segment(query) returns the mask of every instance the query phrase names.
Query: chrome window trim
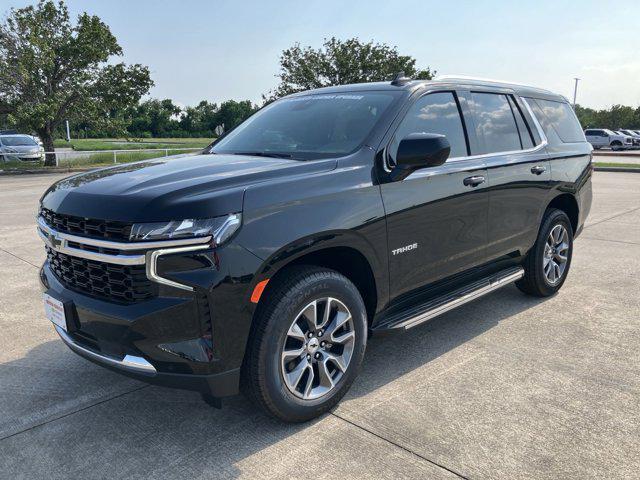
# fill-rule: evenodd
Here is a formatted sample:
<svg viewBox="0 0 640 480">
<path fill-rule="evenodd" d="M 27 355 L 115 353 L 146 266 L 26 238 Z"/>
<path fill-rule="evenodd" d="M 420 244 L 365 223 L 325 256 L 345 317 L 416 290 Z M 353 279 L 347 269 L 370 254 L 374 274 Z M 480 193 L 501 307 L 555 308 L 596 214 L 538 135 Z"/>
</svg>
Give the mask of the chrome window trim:
<svg viewBox="0 0 640 480">
<path fill-rule="evenodd" d="M 523 103 L 533 122 L 533 125 L 537 131 L 541 140 L 539 144 L 531 148 L 527 149 L 507 151 L 497 152 L 448 158 L 443 165 L 472 160 L 481 160 L 492 157 L 499 156 L 521 154 L 531 154 L 539 152 L 548 146 L 548 140 L 544 131 L 539 121 L 532 110 L 526 98 L 519 96 L 518 97 Z M 387 147 L 390 142 L 390 139 L 383 151 L 383 168 L 387 173 L 391 173 L 391 168 L 388 164 Z M 445 91 L 455 91 L 455 87 L 453 90 L 444 90 L 441 88 L 434 88 L 421 93 L 418 98 L 434 93 Z M 508 94 L 516 96 L 513 92 Z M 412 175 L 406 178 L 412 178 Z M 505 94 L 503 93 L 495 93 L 498 94 Z M 397 129 L 397 126 L 394 133 Z"/>
<path fill-rule="evenodd" d="M 481 159 L 491 157 L 507 155 L 524 154 L 536 153 L 548 146 L 548 140 L 537 118 L 533 112 L 527 101 L 524 97 L 519 97 L 525 106 L 541 139 L 540 143 L 532 148 L 526 149 L 508 151 L 494 152 L 463 157 L 458 157 L 451 159 L 447 159 L 447 163 L 451 160 L 452 163 L 465 160 Z"/>
</svg>

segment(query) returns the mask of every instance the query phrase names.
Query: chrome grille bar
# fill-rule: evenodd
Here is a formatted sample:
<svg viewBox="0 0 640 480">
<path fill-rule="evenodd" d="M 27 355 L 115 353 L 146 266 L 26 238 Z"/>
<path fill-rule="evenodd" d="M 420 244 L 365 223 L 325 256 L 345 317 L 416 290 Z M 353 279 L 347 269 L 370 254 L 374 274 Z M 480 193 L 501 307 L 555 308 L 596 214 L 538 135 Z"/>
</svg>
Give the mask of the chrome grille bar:
<svg viewBox="0 0 640 480">
<path fill-rule="evenodd" d="M 161 276 L 157 273 L 156 264 L 159 257 L 164 255 L 209 249 L 212 236 L 184 239 L 169 240 L 146 242 L 118 242 L 79 236 L 58 231 L 48 225 L 40 215 L 37 220 L 37 232 L 47 246 L 53 250 L 70 256 L 107 263 L 130 266 L 137 265 L 146 265 L 147 276 L 152 281 L 183 289 L 193 291 L 192 287 L 172 281 Z M 119 253 L 103 253 L 70 246 L 69 243 L 74 243 L 79 245 L 111 250 Z"/>
</svg>

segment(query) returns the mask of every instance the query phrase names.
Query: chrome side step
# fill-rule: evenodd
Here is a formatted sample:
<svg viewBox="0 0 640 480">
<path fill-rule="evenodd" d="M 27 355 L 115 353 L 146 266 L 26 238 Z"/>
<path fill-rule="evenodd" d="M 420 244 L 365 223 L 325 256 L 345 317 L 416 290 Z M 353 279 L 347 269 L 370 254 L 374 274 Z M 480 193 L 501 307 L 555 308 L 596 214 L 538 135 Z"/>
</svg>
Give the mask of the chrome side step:
<svg viewBox="0 0 640 480">
<path fill-rule="evenodd" d="M 444 313 L 518 280 L 524 276 L 524 271 L 522 267 L 512 267 L 443 295 L 432 299 L 425 303 L 412 308 L 406 311 L 395 314 L 383 319 L 380 323 L 373 328 L 373 332 L 379 332 L 404 331 L 428 321 Z"/>
</svg>

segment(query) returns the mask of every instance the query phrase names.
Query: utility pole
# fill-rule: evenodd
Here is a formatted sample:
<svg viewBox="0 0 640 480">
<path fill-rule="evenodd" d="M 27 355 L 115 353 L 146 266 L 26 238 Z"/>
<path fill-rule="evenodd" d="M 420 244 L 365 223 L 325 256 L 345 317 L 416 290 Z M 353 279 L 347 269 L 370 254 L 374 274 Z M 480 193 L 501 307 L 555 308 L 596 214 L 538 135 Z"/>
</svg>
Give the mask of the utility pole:
<svg viewBox="0 0 640 480">
<path fill-rule="evenodd" d="M 574 111 L 576 106 L 576 102 L 578 83 L 580 79 L 581 78 L 574 78 L 575 82 L 574 88 L 573 105 Z"/>
<path fill-rule="evenodd" d="M 70 131 L 69 122 L 70 121 L 66 120 L 66 137 L 67 142 L 70 142 Z"/>
</svg>

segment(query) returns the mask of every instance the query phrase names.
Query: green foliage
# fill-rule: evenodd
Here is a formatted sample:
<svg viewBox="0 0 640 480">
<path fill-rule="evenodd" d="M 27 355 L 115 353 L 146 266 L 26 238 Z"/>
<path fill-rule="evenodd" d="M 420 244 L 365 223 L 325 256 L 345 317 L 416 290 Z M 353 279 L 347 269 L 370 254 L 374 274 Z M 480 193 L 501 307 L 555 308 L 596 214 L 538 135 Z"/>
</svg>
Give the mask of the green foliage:
<svg viewBox="0 0 640 480">
<path fill-rule="evenodd" d="M 400 55 L 395 47 L 371 42 L 365 43 L 356 38 L 348 39 L 343 41 L 333 37 L 324 41 L 322 48 L 303 47 L 298 44 L 283 51 L 280 60 L 281 71 L 277 76 L 280 80 L 280 86 L 263 97 L 267 102 L 289 94 L 309 89 L 345 84 L 391 80 L 396 73 L 404 72 L 406 76 L 416 79 L 431 79 L 434 73 L 429 67 L 422 69 L 415 68 L 416 60 L 409 56 Z"/>
<path fill-rule="evenodd" d="M 106 64 L 112 57 L 122 55 L 122 49 L 108 27 L 98 17 L 83 13 L 78 16 L 76 23 L 72 24 L 67 7 L 62 1 L 56 4 L 51 0 L 41 0 L 37 5 L 18 9 L 11 9 L 5 23 L 0 25 L 0 113 L 8 114 L 8 121 L 27 131 L 36 131 L 41 138 L 46 150 L 53 150 L 53 133 L 65 119 L 92 122 L 117 129 L 122 127 L 117 113 L 136 103 L 153 85 L 148 68 L 141 65 Z"/>
<path fill-rule="evenodd" d="M 96 139 L 95 138 L 83 139 L 72 139 L 70 143 L 62 139 L 54 141 L 56 148 L 64 147 L 71 148 L 76 151 L 120 150 L 157 149 L 198 148 L 203 148 L 211 143 L 212 137 L 206 137 L 204 138 L 156 138 L 152 139 L 132 138 L 128 139 L 122 138 Z"/>
<path fill-rule="evenodd" d="M 200 102 L 196 107 L 187 107 L 181 117 L 180 124 L 180 128 L 184 131 L 192 135 L 203 136 L 215 136 L 214 131 L 217 125 L 224 125 L 225 131 L 233 129 L 256 111 L 257 107 L 248 100 L 242 101 L 228 100 L 219 105 L 205 101 Z"/>
<path fill-rule="evenodd" d="M 640 107 L 634 108 L 629 106 L 615 105 L 608 109 L 597 110 L 576 105 L 575 110 L 577 116 L 583 128 L 607 128 L 613 130 L 622 129 L 640 129 Z"/>
</svg>

